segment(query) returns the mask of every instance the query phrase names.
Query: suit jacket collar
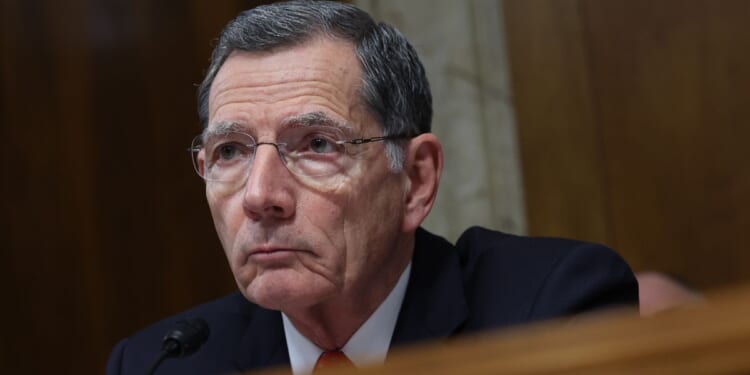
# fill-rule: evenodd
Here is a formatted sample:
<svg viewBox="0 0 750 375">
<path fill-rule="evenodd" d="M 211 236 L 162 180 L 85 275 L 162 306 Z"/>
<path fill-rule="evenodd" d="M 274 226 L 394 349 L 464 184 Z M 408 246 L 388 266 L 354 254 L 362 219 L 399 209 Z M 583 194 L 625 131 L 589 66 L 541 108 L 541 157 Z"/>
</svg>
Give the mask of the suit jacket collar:
<svg viewBox="0 0 750 375">
<path fill-rule="evenodd" d="M 463 290 L 463 280 L 458 253 L 454 247 L 444 239 L 419 228 L 416 233 L 415 248 L 412 264 L 412 272 L 391 343 L 391 347 L 424 340 L 446 338 L 459 330 L 468 317 L 468 309 Z"/>
<path fill-rule="evenodd" d="M 244 371 L 252 369 L 286 365 L 290 364 L 286 341 L 280 312 L 263 308 L 248 302 L 248 309 L 244 313 L 247 317 L 249 323 L 245 325 L 245 331 L 241 337 L 239 344 L 235 348 L 234 359 L 237 370 Z"/>
</svg>

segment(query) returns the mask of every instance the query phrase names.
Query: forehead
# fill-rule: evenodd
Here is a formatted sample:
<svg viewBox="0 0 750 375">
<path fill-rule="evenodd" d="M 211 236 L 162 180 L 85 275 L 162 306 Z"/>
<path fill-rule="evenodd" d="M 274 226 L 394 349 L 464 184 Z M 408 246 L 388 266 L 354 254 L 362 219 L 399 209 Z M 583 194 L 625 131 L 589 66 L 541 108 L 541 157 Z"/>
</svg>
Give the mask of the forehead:
<svg viewBox="0 0 750 375">
<path fill-rule="evenodd" d="M 361 68 L 351 43 L 319 37 L 295 46 L 260 52 L 234 51 L 227 59 L 217 74 L 211 87 L 209 99 L 209 127 L 220 122 L 248 123 L 253 126 L 262 123 L 282 124 L 286 118 L 299 116 L 305 113 L 324 113 L 338 122 L 360 124 L 364 115 L 359 93 L 361 85 Z"/>
</svg>

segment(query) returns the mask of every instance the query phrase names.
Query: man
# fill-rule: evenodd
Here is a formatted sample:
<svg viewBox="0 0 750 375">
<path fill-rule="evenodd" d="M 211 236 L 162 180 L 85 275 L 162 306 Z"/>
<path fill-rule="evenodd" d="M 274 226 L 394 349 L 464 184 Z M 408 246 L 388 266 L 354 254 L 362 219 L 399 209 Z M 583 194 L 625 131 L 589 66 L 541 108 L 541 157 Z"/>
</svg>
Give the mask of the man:
<svg viewBox="0 0 750 375">
<path fill-rule="evenodd" d="M 159 354 L 162 338 L 179 320 L 201 317 L 210 327 L 210 339 L 193 355 L 163 362 L 156 373 L 195 374 L 234 372 L 288 364 L 297 375 L 311 372 L 321 356 L 346 357 L 357 366 L 383 362 L 390 348 L 407 343 L 443 338 L 611 306 L 637 303 L 637 284 L 628 266 L 613 252 L 600 246 L 567 240 L 522 238 L 475 227 L 466 231 L 455 246 L 419 228 L 434 202 L 443 163 L 442 149 L 436 137 L 429 132 L 432 112 L 429 86 L 415 51 L 398 31 L 387 25 L 375 23 L 365 12 L 346 4 L 302 1 L 264 6 L 243 13 L 226 27 L 213 54 L 208 73 L 199 90 L 199 113 L 204 129 L 192 147 L 197 172 L 206 182 L 206 194 L 215 225 L 240 292 L 169 318 L 118 343 L 107 366 L 108 374 L 143 374 Z"/>
</svg>

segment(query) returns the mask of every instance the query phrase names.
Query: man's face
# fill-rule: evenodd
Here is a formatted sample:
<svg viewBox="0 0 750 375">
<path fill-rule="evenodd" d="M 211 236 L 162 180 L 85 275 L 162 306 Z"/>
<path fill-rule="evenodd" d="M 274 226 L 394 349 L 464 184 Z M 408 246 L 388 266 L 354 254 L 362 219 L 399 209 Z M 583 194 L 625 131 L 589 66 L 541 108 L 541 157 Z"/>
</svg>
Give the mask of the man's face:
<svg viewBox="0 0 750 375">
<path fill-rule="evenodd" d="M 301 177 L 290 172 L 281 160 L 275 147 L 270 145 L 258 146 L 249 176 L 239 188 L 228 189 L 220 183 L 207 182 L 207 197 L 216 228 L 235 278 L 243 294 L 250 300 L 264 307 L 288 311 L 308 308 L 327 303 L 367 303 L 370 294 L 393 285 L 385 285 L 396 278 L 411 255 L 411 245 L 401 230 L 408 179 L 404 174 L 389 172 L 383 142 L 358 146 L 347 169 L 333 177 L 317 178 Z M 324 38 L 316 38 L 301 45 L 270 52 L 233 52 L 219 71 L 210 90 L 208 132 L 229 123 L 254 137 L 257 142 L 279 142 L 279 136 L 300 118 L 325 118 L 350 127 L 352 138 L 383 135 L 380 127 L 360 102 L 357 90 L 361 83 L 361 70 L 351 44 Z"/>
</svg>

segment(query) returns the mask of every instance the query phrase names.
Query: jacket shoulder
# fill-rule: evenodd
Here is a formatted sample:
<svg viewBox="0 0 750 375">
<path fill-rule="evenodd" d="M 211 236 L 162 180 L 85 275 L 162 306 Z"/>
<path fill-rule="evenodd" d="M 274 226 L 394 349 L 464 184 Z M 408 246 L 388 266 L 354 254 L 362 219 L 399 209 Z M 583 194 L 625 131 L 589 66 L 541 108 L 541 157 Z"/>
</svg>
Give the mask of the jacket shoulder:
<svg viewBox="0 0 750 375">
<path fill-rule="evenodd" d="M 200 350 L 190 357 L 190 362 L 203 364 L 202 357 L 212 357 L 211 362 L 222 362 L 229 363 L 230 359 L 220 360 L 221 356 L 232 353 L 226 348 L 213 347 L 220 341 L 210 339 L 212 337 L 235 338 L 231 341 L 239 340 L 238 336 L 244 332 L 243 328 L 246 324 L 260 308 L 246 300 L 238 291 L 229 295 L 189 309 L 164 319 L 138 331 L 117 343 L 109 357 L 106 374 L 128 374 L 145 373 L 147 366 L 153 362 L 160 352 L 164 336 L 171 330 L 175 328 L 177 321 L 201 318 L 205 320 L 210 328 L 209 339 Z"/>
<path fill-rule="evenodd" d="M 602 245 L 574 240 L 557 238 L 518 236 L 473 226 L 463 233 L 456 244 L 463 273 L 467 301 L 471 310 L 477 312 L 477 325 L 506 325 L 573 314 L 593 310 L 622 305 L 637 305 L 638 297 L 637 283 L 629 266 L 616 252 Z"/>
</svg>

